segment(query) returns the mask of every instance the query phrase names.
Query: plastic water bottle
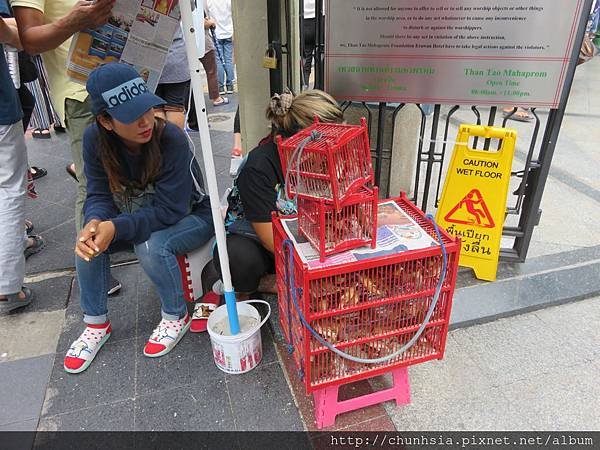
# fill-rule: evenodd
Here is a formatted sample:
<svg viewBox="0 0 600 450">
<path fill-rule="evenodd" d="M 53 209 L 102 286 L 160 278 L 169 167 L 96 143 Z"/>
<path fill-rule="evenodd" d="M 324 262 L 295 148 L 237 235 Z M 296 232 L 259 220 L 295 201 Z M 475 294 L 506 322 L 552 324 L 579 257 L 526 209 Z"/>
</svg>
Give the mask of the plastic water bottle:
<svg viewBox="0 0 600 450">
<path fill-rule="evenodd" d="M 231 155 L 230 170 L 230 176 L 235 177 L 238 173 L 238 171 L 243 160 L 243 156 L 242 151 L 240 148 L 234 148 L 232 151 Z"/>
<path fill-rule="evenodd" d="M 11 78 L 16 89 L 19 89 L 21 85 L 18 58 L 18 51 L 13 47 L 9 45 L 5 44 L 4 49 L 6 57 L 7 64 Z"/>
</svg>

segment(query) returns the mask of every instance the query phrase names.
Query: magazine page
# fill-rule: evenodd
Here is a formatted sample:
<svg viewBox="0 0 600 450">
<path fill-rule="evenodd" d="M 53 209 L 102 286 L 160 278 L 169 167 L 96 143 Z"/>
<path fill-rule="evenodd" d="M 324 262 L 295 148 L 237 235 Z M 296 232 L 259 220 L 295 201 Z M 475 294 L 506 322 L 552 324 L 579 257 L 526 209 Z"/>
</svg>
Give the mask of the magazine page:
<svg viewBox="0 0 600 450">
<path fill-rule="evenodd" d="M 378 204 L 378 216 L 377 245 L 375 249 L 368 247 L 362 247 L 329 256 L 321 263 L 318 251 L 299 233 L 297 219 L 283 219 L 281 222 L 286 233 L 294 245 L 302 261 L 312 268 L 321 268 L 378 257 L 390 255 L 405 251 L 440 245 L 437 241 L 430 237 L 409 215 L 405 213 L 395 201 L 389 200 Z"/>
<path fill-rule="evenodd" d="M 119 61 L 134 66 L 146 82 L 150 90 L 155 91 L 167 54 L 180 20 L 179 0 L 117 0 L 114 5 L 111 16 L 107 24 L 94 30 L 89 29 L 81 31 L 73 37 L 68 58 L 67 72 L 70 78 L 77 82 L 86 83 L 89 73 L 98 66 L 106 63 Z"/>
</svg>

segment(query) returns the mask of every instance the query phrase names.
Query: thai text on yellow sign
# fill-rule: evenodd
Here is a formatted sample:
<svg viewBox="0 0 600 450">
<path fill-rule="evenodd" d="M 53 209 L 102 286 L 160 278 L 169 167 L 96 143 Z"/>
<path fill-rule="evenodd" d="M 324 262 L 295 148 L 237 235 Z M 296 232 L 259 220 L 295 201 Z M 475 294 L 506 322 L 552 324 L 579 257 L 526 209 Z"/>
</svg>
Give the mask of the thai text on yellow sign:
<svg viewBox="0 0 600 450">
<path fill-rule="evenodd" d="M 492 281 L 496 279 L 496 275 L 503 227 L 506 209 L 506 202 L 517 133 L 512 129 L 462 124 L 459 129 L 451 163 L 445 181 L 443 191 L 435 220 L 452 235 L 460 236 L 462 244 L 459 265 L 473 268 L 477 278 Z M 494 140 L 489 150 L 472 149 L 469 143 L 471 138 L 499 140 L 501 146 L 494 145 Z"/>
</svg>

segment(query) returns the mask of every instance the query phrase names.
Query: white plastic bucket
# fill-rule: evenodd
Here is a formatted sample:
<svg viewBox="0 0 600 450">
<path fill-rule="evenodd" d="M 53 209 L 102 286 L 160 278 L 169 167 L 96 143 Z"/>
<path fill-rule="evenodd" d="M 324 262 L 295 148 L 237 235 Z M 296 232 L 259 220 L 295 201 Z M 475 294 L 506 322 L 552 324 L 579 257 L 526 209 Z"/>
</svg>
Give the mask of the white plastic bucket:
<svg viewBox="0 0 600 450">
<path fill-rule="evenodd" d="M 248 372 L 257 366 L 262 359 L 262 343 L 260 329 L 270 316 L 271 308 L 268 302 L 261 300 L 250 300 L 237 303 L 238 316 L 248 316 L 256 320 L 256 325 L 247 330 L 242 329 L 239 334 L 232 336 L 221 335 L 215 331 L 215 326 L 228 315 L 226 305 L 220 306 L 209 315 L 207 329 L 210 336 L 215 364 L 221 370 L 230 374 L 239 374 Z M 261 321 L 260 315 L 257 309 L 249 303 L 261 303 L 268 306 L 268 315 Z"/>
</svg>

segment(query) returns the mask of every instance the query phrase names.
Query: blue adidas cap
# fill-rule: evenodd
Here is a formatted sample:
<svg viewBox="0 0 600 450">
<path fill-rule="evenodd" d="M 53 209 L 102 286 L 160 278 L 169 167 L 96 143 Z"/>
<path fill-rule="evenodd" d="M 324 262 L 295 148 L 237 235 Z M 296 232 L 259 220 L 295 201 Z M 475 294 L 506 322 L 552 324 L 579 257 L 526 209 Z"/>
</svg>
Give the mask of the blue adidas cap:
<svg viewBox="0 0 600 450">
<path fill-rule="evenodd" d="M 116 120 L 128 124 L 133 122 L 150 109 L 166 103 L 163 99 L 149 91 L 145 82 L 133 67 L 122 63 L 109 63 L 98 67 L 90 73 L 86 86 L 92 102 L 92 114 L 98 115 L 105 111 Z"/>
</svg>

